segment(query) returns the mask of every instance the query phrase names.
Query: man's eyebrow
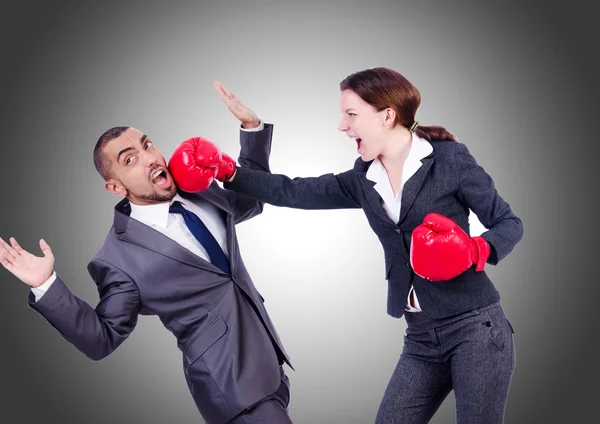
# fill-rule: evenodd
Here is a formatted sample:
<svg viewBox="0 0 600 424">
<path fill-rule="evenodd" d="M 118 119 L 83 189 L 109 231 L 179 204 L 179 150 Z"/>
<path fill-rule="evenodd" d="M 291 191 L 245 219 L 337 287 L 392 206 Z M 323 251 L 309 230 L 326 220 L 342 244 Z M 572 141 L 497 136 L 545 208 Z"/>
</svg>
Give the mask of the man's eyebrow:
<svg viewBox="0 0 600 424">
<path fill-rule="evenodd" d="M 119 151 L 119 152 L 117 156 L 117 162 L 119 162 L 121 155 L 131 150 L 136 150 L 132 147 L 127 147 Z M 141 138 L 140 139 L 140 144 L 144 144 L 142 143 L 148 138 L 146 134 L 143 134 Z"/>
<path fill-rule="evenodd" d="M 131 150 L 136 150 L 132 147 L 127 147 L 119 151 L 119 152 L 117 156 L 117 162 L 121 161 L 120 160 L 121 155 Z"/>
</svg>

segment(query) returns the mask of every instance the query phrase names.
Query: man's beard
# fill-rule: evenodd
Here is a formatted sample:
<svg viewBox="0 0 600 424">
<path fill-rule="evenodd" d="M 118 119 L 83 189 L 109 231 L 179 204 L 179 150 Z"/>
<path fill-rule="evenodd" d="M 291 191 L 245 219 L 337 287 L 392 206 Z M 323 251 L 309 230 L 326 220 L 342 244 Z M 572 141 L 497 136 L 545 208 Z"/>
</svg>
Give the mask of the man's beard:
<svg viewBox="0 0 600 424">
<path fill-rule="evenodd" d="M 141 200 L 149 202 L 167 202 L 172 200 L 177 193 L 177 189 L 175 185 L 173 185 L 166 194 L 162 194 L 155 191 L 150 194 L 139 194 L 131 193 L 132 195 Z"/>
</svg>

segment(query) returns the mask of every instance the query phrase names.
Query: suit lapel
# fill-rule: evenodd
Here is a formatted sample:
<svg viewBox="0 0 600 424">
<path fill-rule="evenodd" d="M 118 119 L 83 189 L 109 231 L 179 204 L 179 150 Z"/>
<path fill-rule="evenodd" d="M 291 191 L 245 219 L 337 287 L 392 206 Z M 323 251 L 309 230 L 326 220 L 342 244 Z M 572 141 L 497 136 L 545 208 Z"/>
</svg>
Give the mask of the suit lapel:
<svg viewBox="0 0 600 424">
<path fill-rule="evenodd" d="M 432 154 L 420 160 L 423 164 L 414 175 L 407 180 L 403 188 L 402 194 L 400 216 L 398 223 L 393 222 L 386 213 L 383 207 L 382 200 L 378 192 L 374 188 L 376 183 L 366 178 L 366 172 L 361 172 L 360 180 L 363 185 L 367 200 L 368 205 L 375 214 L 382 219 L 395 225 L 399 225 L 403 221 L 414 202 L 434 162 L 434 155 Z"/>
<path fill-rule="evenodd" d="M 385 211 L 382 203 L 382 199 L 377 191 L 374 187 L 376 183 L 366 178 L 366 172 L 361 179 L 367 199 L 367 203 L 372 210 L 378 217 L 395 225 L 396 225 L 390 218 Z"/>
<path fill-rule="evenodd" d="M 119 239 L 145 248 L 180 262 L 208 271 L 227 275 L 215 265 L 192 253 L 168 237 L 148 226 L 129 217 L 130 209 L 128 200 L 126 198 L 115 207 L 114 228 L 118 235 Z"/>
<path fill-rule="evenodd" d="M 401 202 L 400 218 L 398 224 L 399 224 L 403 221 L 414 202 L 427 176 L 434 161 L 433 156 L 431 155 L 421 160 L 422 165 L 414 175 L 407 180 L 403 188 Z"/>
<path fill-rule="evenodd" d="M 180 196 L 191 201 L 196 197 L 200 198 L 212 204 L 224 212 L 229 215 L 233 214 L 231 207 L 224 194 L 222 189 L 221 189 L 216 182 L 213 182 L 208 189 L 198 193 L 187 193 L 180 190 L 178 193 Z"/>
</svg>

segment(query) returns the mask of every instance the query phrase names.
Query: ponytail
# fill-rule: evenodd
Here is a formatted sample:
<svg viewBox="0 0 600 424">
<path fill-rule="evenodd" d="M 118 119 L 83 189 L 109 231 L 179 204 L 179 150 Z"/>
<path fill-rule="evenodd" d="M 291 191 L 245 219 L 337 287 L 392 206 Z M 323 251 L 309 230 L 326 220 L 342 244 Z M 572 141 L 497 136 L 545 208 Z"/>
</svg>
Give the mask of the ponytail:
<svg viewBox="0 0 600 424">
<path fill-rule="evenodd" d="M 418 136 L 428 141 L 436 140 L 447 141 L 457 141 L 457 138 L 452 134 L 445 128 L 440 126 L 420 126 L 420 125 L 416 128 L 415 132 Z"/>
</svg>

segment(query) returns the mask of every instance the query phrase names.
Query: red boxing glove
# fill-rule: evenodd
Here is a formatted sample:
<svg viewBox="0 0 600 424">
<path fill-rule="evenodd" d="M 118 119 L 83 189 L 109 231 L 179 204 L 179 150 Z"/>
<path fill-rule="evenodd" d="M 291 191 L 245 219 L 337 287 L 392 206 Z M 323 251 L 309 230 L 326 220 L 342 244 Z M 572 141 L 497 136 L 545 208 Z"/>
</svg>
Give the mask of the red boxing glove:
<svg viewBox="0 0 600 424">
<path fill-rule="evenodd" d="M 178 187 L 187 192 L 199 192 L 208 188 L 215 178 L 220 181 L 224 181 L 231 177 L 236 167 L 235 161 L 225 154 L 221 152 L 218 146 L 206 139 L 199 137 L 195 137 L 184 141 L 177 147 L 169 161 L 168 167 Z"/>
<path fill-rule="evenodd" d="M 422 224 L 416 227 L 412 233 L 411 242 L 410 258 L 412 267 L 416 274 L 431 281 L 442 281 L 452 279 L 469 269 L 475 263 L 477 272 L 483 270 L 490 253 L 490 247 L 486 240 L 479 236 L 475 237 L 470 237 L 451 219 L 436 213 L 430 213 L 425 218 Z"/>
<path fill-rule="evenodd" d="M 223 182 L 229 179 L 234 174 L 236 167 L 236 162 L 230 156 L 223 152 L 221 154 L 222 159 L 220 163 L 218 164 L 217 169 L 216 179 Z"/>
</svg>

